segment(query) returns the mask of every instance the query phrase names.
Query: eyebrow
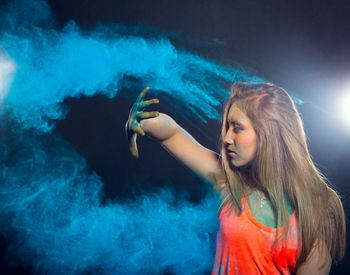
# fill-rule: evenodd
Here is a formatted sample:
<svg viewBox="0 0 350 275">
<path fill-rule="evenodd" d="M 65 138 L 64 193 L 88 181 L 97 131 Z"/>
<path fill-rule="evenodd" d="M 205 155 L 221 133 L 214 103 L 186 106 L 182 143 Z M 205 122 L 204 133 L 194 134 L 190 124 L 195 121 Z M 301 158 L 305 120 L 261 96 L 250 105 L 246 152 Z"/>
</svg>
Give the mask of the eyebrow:
<svg viewBox="0 0 350 275">
<path fill-rule="evenodd" d="M 242 123 L 240 121 L 236 119 L 232 119 L 232 117 L 227 117 L 227 122 L 233 123 L 231 122 Z"/>
<path fill-rule="evenodd" d="M 227 123 L 229 124 L 234 123 L 239 125 L 243 127 L 245 127 L 245 124 L 240 121 L 236 119 L 233 119 L 229 117 L 227 119 Z"/>
</svg>

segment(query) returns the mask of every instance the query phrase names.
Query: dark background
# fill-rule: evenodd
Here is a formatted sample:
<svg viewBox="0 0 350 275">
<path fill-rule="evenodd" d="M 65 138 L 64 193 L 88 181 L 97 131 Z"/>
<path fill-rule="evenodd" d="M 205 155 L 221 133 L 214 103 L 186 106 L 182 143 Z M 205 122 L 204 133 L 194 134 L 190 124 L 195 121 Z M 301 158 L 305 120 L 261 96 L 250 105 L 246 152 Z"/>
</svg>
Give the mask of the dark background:
<svg viewBox="0 0 350 275">
<path fill-rule="evenodd" d="M 98 24 L 106 24 L 115 23 L 129 25 L 140 24 L 150 26 L 164 32 L 168 31 L 177 33 L 188 39 L 183 39 L 180 46 L 221 63 L 231 65 L 238 63 L 248 68 L 256 74 L 284 88 L 307 102 L 299 107 L 305 126 L 311 153 L 318 168 L 325 174 L 341 196 L 347 216 L 350 209 L 349 199 L 350 191 L 348 185 L 350 178 L 350 128 L 341 123 L 341 117 L 336 112 L 336 103 L 344 93 L 346 86 L 350 87 L 350 2 L 344 0 L 330 1 L 319 0 L 297 1 L 275 1 L 247 0 L 243 1 L 173 0 L 144 1 L 140 0 L 102 0 L 98 1 L 88 0 L 48 0 L 59 26 L 65 26 L 68 20 L 74 20 L 83 28 L 92 28 Z M 154 141 L 148 138 L 139 138 L 140 160 L 135 160 L 129 155 L 127 142 L 124 136 L 124 125 L 133 101 L 125 99 L 108 99 L 102 96 L 65 100 L 71 109 L 66 119 L 58 122 L 56 131 L 72 144 L 87 160 L 90 169 L 95 170 L 105 184 L 105 200 L 117 197 L 127 200 L 131 199 L 143 190 L 152 191 L 154 187 L 170 184 L 178 195 L 186 193 L 190 201 L 197 202 L 208 192 L 207 187 L 168 154 Z M 219 122 L 209 120 L 207 125 L 197 120 L 186 121 L 177 114 L 167 112 L 167 105 L 171 104 L 171 99 L 160 95 L 161 104 L 156 109 L 172 116 L 202 144 L 214 150 L 218 150 Z M 333 265 L 331 274 L 347 274 L 350 270 L 347 253 L 345 258 L 338 266 Z M 18 267 L 11 269 L 3 267 L 0 272 L 13 273 L 31 273 L 30 267 Z M 144 178 L 137 185 L 117 184 L 115 182 L 136 182 L 140 178 Z M 2 239 L 5 248 L 8 241 Z M 151 186 L 143 182 L 153 182 Z"/>
</svg>

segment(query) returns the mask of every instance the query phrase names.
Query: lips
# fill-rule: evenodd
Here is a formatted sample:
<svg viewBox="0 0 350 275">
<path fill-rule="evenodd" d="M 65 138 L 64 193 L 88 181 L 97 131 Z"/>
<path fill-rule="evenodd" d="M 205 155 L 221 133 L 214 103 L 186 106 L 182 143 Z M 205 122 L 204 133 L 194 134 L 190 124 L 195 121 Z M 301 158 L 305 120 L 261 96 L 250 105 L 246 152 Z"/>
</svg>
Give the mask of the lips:
<svg viewBox="0 0 350 275">
<path fill-rule="evenodd" d="M 229 156 L 233 156 L 233 157 L 237 156 L 237 153 L 235 151 L 228 149 L 227 148 L 227 153 Z"/>
<path fill-rule="evenodd" d="M 226 148 L 226 149 L 228 153 L 232 152 L 237 154 L 236 151 L 232 150 L 228 148 Z"/>
</svg>

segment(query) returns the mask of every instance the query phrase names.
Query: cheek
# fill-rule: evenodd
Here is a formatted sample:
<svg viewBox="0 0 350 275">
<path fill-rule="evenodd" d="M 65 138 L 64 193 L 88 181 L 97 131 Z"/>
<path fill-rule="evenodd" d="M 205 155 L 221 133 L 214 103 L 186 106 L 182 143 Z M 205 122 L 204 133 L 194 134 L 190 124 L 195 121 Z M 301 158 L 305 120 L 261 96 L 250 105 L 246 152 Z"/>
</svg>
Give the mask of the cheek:
<svg viewBox="0 0 350 275">
<path fill-rule="evenodd" d="M 242 152 L 246 157 L 250 158 L 254 157 L 255 154 L 257 149 L 257 140 L 255 135 L 247 135 L 243 140 L 242 138 L 241 147 L 240 145 Z"/>
</svg>

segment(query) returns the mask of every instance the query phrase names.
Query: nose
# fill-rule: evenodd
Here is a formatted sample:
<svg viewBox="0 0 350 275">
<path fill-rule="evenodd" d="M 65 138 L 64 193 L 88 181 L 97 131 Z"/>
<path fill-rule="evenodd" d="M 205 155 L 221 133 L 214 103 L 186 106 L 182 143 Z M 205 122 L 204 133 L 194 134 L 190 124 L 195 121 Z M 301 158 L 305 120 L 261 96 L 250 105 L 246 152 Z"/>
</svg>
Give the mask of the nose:
<svg viewBox="0 0 350 275">
<path fill-rule="evenodd" d="M 232 131 L 229 130 L 231 129 L 228 129 L 225 136 L 224 135 L 224 140 L 223 140 L 225 144 L 230 145 L 232 145 L 234 142 Z"/>
</svg>

